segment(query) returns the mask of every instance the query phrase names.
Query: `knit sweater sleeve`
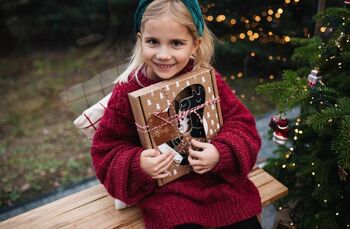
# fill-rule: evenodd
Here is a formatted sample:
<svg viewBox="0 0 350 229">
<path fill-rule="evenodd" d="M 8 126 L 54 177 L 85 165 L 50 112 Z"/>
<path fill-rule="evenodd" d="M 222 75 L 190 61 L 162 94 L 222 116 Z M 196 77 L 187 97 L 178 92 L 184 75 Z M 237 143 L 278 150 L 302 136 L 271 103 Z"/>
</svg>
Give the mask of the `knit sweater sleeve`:
<svg viewBox="0 0 350 229">
<path fill-rule="evenodd" d="M 143 171 L 140 165 L 140 157 L 141 153 L 144 149 L 140 147 L 137 141 L 138 138 L 136 129 L 133 126 L 134 122 L 127 96 L 118 89 L 114 89 L 113 93 L 109 102 L 106 110 L 94 137 L 91 149 L 91 154 L 97 177 L 106 188 L 110 195 L 123 201 L 129 204 L 135 204 L 153 191 L 156 186 L 155 181 Z"/>
<path fill-rule="evenodd" d="M 218 174 L 230 183 L 238 182 L 241 176 L 246 176 L 255 164 L 258 152 L 261 145 L 261 140 L 258 134 L 255 124 L 255 120 L 253 116 L 249 111 L 237 98 L 229 87 L 223 80 L 220 74 L 216 72 L 216 79 L 220 98 L 220 102 L 223 119 L 223 124 L 218 134 L 212 139 L 211 143 L 216 146 L 220 154 L 220 159 L 217 166 L 211 171 Z"/>
</svg>

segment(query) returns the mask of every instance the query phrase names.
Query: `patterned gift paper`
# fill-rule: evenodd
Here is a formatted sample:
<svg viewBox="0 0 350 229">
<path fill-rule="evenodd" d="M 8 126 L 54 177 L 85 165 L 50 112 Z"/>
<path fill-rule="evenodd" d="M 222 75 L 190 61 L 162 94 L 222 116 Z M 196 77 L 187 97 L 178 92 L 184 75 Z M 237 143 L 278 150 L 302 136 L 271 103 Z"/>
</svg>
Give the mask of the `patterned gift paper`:
<svg viewBox="0 0 350 229">
<path fill-rule="evenodd" d="M 213 70 L 205 68 L 200 68 L 193 71 L 169 80 L 163 81 L 129 94 L 129 98 L 132 108 L 139 135 L 142 145 L 146 148 L 156 148 L 163 143 L 167 143 L 173 148 L 181 153 L 187 153 L 190 139 L 195 138 L 199 140 L 208 142 L 213 138 L 220 128 L 222 121 L 219 99 Z M 189 165 L 179 165 L 174 162 L 170 169 L 171 176 L 159 181 L 160 186 L 190 172 Z"/>
</svg>

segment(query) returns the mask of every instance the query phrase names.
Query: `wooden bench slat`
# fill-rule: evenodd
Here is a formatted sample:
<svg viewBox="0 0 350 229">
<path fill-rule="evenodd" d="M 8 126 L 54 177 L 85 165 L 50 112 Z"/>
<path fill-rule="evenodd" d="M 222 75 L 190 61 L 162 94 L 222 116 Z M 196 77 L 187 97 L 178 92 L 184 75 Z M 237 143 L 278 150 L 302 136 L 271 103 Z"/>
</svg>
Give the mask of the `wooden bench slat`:
<svg viewBox="0 0 350 229">
<path fill-rule="evenodd" d="M 0 223 L 0 228 L 77 228 L 144 228 L 143 218 L 140 210 L 135 206 L 120 210 L 116 210 L 114 204 L 114 199 L 110 196 L 101 184 L 95 186 L 80 192 L 71 195 L 51 203 L 1 222 Z M 254 168 L 248 175 L 249 179 L 257 186 L 262 200 L 262 205 L 266 206 L 279 198 L 287 194 L 288 190 L 286 187 L 262 169 L 258 168 Z"/>
<path fill-rule="evenodd" d="M 278 181 L 276 180 L 274 180 L 264 185 L 259 188 L 259 192 L 261 197 L 263 207 L 264 206 L 266 206 L 278 199 L 288 194 L 288 188 L 283 185 Z"/>
</svg>

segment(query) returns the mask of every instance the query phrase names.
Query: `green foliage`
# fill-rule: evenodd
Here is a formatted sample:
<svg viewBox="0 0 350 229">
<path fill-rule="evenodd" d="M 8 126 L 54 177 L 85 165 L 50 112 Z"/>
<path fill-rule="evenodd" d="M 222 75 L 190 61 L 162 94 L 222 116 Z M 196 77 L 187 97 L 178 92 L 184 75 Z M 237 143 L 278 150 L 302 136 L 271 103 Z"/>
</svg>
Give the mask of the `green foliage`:
<svg viewBox="0 0 350 229">
<path fill-rule="evenodd" d="M 299 77 L 295 72 L 291 71 L 285 71 L 283 74 L 283 80 L 275 82 L 258 86 L 256 90 L 258 94 L 261 94 L 266 96 L 277 106 L 278 110 L 286 110 L 295 106 L 300 103 L 304 103 L 308 97 L 309 93 L 306 89 L 306 82 Z"/>
<path fill-rule="evenodd" d="M 270 159 L 266 169 L 289 187 L 289 195 L 278 204 L 289 208 L 290 214 L 299 228 L 346 228 L 350 223 L 350 169 L 350 71 L 349 59 L 350 45 L 350 10 L 339 8 L 331 8 L 315 18 L 321 19 L 323 25 L 332 28 L 332 32 L 321 39 L 317 37 L 306 39 L 293 39 L 294 44 L 299 46 L 294 52 L 292 58 L 295 69 L 284 72 L 282 81 L 263 85 L 257 88 L 258 93 L 267 95 L 282 112 L 293 106 L 301 106 L 301 113 L 297 120 L 290 120 L 290 141 L 288 147 L 280 146 L 276 152 L 278 157 Z M 307 86 L 307 76 L 310 71 L 315 68 L 319 70 L 319 80 L 315 86 Z"/>
</svg>

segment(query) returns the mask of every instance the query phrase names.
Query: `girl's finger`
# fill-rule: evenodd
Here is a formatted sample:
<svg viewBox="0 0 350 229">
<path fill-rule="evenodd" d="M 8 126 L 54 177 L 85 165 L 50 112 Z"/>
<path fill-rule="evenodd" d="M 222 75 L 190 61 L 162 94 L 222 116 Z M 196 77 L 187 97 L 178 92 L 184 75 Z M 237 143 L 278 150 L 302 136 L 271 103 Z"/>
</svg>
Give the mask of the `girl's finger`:
<svg viewBox="0 0 350 229">
<path fill-rule="evenodd" d="M 172 164 L 173 162 L 172 158 L 169 162 L 168 160 L 168 163 L 159 168 L 159 171 L 156 175 L 164 173 Z"/>
<path fill-rule="evenodd" d="M 161 172 L 165 170 L 164 169 L 163 167 L 167 166 L 169 163 L 172 164 L 169 162 L 172 162 L 174 157 L 174 154 L 170 153 L 163 161 L 159 162 L 160 163 L 156 166 L 156 170 L 161 170 Z"/>
<path fill-rule="evenodd" d="M 193 158 L 190 154 L 188 157 L 188 160 L 190 164 L 192 167 L 195 166 L 201 165 L 203 163 L 201 161 L 195 158 Z"/>
<path fill-rule="evenodd" d="M 154 163 L 157 164 L 161 163 L 162 162 L 168 158 L 168 157 L 172 156 L 172 153 L 168 152 L 164 153 L 162 153 L 158 156 L 156 157 Z"/>
<path fill-rule="evenodd" d="M 196 147 L 204 149 L 205 148 L 207 148 L 208 144 L 208 143 L 198 141 L 194 139 L 192 139 L 191 142 L 192 145 Z"/>
<path fill-rule="evenodd" d="M 168 171 L 165 173 L 161 173 L 157 175 L 151 177 L 154 179 L 159 179 L 164 178 L 170 175 L 170 172 Z"/>
<path fill-rule="evenodd" d="M 203 168 L 205 169 L 199 169 L 195 170 L 195 168 L 193 171 L 199 174 L 203 174 L 209 171 L 207 170 L 209 169 Z"/>
<path fill-rule="evenodd" d="M 197 166 L 192 166 L 193 170 L 197 171 L 202 170 L 207 168 L 204 166 L 199 166 L 201 165 Z"/>
<path fill-rule="evenodd" d="M 190 148 L 189 147 L 188 153 L 189 151 L 190 156 L 192 156 L 192 158 L 197 158 L 198 160 L 202 159 L 202 153 L 203 155 L 202 151 L 197 151 Z"/>
</svg>

